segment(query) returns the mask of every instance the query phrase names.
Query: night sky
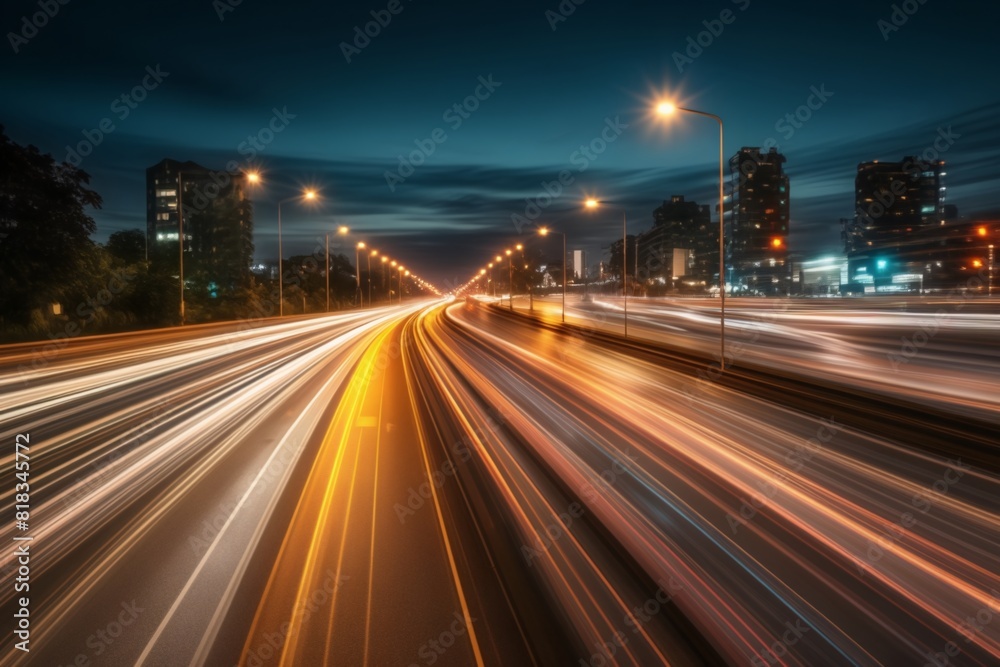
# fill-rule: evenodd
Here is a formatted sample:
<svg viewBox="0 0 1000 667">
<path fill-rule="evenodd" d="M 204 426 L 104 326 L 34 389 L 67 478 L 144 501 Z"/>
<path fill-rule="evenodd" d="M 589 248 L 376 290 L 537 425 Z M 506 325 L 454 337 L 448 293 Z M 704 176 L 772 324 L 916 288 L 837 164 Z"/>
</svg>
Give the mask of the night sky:
<svg viewBox="0 0 1000 667">
<path fill-rule="evenodd" d="M 537 218 L 569 233 L 569 245 L 597 252 L 618 235 L 620 217 L 613 211 L 584 213 L 580 201 L 590 194 L 627 207 L 631 230 L 647 229 L 658 202 L 675 194 L 715 206 L 718 144 L 716 123 L 690 115 L 667 121 L 650 116 L 650 105 L 667 93 L 686 106 L 721 115 L 726 122 L 726 155 L 774 139 L 786 155 L 792 195 L 791 251 L 807 256 L 841 251 L 839 219 L 853 214 L 853 178 L 858 162 L 923 154 L 945 133 L 948 197 L 964 217 L 1000 209 L 1000 130 L 995 1 L 901 2 L 893 24 L 893 2 L 790 3 L 749 0 L 685 3 L 603 1 L 446 3 L 415 0 L 340 3 L 202 0 L 161 3 L 69 1 L 51 19 L 25 42 L 22 17 L 40 12 L 38 1 L 7 0 L 0 23 L 4 31 L 0 120 L 14 141 L 34 144 L 61 159 L 106 117 L 115 126 L 82 162 L 105 206 L 95 213 L 99 242 L 116 230 L 145 227 L 144 170 L 167 156 L 221 169 L 231 160 L 247 165 L 248 138 L 269 125 L 276 110 L 295 116 L 250 161 L 264 172 L 266 186 L 255 194 L 257 258 L 276 258 L 276 203 L 309 184 L 322 190 L 322 207 L 282 206 L 286 254 L 311 252 L 317 236 L 339 224 L 443 286 L 461 283 L 498 251 L 533 234 L 510 221 L 566 169 L 574 180 Z M 404 181 L 389 186 L 385 175 L 418 148 L 415 141 L 434 148 Z M 114 102 L 158 68 L 165 76 L 132 108 Z M 355 29 L 373 21 L 372 11 L 392 18 L 365 47 L 354 51 Z M 814 88 L 827 97 L 798 128 L 781 120 L 808 101 Z M 604 133 L 616 139 L 591 159 L 577 151 Z M 721 34 L 702 36 L 702 53 L 677 63 L 707 25 Z M 478 89 L 480 98 L 465 118 L 452 110 Z"/>
</svg>

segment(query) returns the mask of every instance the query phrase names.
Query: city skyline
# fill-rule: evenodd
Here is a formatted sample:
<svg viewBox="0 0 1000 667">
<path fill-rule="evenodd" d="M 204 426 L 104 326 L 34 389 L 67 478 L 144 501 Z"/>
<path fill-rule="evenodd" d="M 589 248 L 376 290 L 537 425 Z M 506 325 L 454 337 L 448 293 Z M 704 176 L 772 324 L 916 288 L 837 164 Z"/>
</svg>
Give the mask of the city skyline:
<svg viewBox="0 0 1000 667">
<path fill-rule="evenodd" d="M 404 4 L 357 53 L 341 44 L 365 43 L 357 34 L 382 8 L 303 8 L 302 13 L 324 20 L 298 23 L 264 8 L 183 2 L 185 21 L 166 15 L 143 43 L 132 43 L 114 27 L 131 19 L 127 10 L 107 20 L 79 15 L 69 4 L 5 59 L 3 80 L 22 94 L 6 102 L 5 125 L 13 140 L 33 144 L 60 159 L 90 142 L 93 151 L 79 160 L 106 204 L 94 214 L 99 242 L 120 229 L 143 228 L 142 178 L 145 168 L 166 157 L 220 168 L 233 161 L 262 169 L 267 186 L 254 193 L 257 258 L 276 256 L 276 202 L 302 184 L 322 189 L 324 204 L 313 212 L 290 212 L 286 238 L 290 254 L 310 251 L 316 238 L 339 223 L 420 251 L 474 255 L 521 235 L 511 219 L 548 195 L 543 186 L 568 169 L 574 180 L 538 219 L 573 230 L 573 239 L 595 258 L 614 230 L 600 218 L 580 215 L 579 203 L 588 195 L 624 204 L 639 230 L 649 226 L 654 208 L 674 194 L 709 203 L 714 190 L 713 127 L 690 117 L 666 122 L 650 117 L 648 106 L 663 94 L 726 119 L 726 154 L 773 141 L 785 156 L 793 188 L 789 247 L 803 256 L 842 251 L 839 220 L 853 214 L 853 181 L 858 163 L 937 150 L 949 164 L 948 199 L 964 216 L 1000 209 L 990 190 L 996 171 L 982 155 L 1000 146 L 1000 132 L 991 108 L 997 99 L 960 64 L 985 56 L 983 41 L 970 38 L 960 49 L 936 50 L 927 69 L 901 66 L 936 31 L 957 22 L 973 33 L 984 29 L 973 8 L 961 16 L 923 6 L 893 31 L 880 24 L 893 10 L 847 2 L 836 13 L 801 7 L 779 11 L 743 1 L 720 5 L 730 22 L 697 8 L 644 9 L 647 21 L 594 4 L 576 5 L 571 15 L 513 4 L 465 14 L 450 5 L 428 8 Z M 53 45 L 71 46 L 88 34 L 102 35 L 107 45 L 70 64 L 54 57 Z M 212 42 L 200 59 L 179 52 L 164 60 L 166 45 L 185 32 Z M 258 50 L 241 38 L 266 23 L 279 48 Z M 426 45 L 435 33 L 471 54 L 464 60 Z M 901 63 L 882 76 L 856 77 L 887 58 Z M 298 57 L 295 42 L 321 34 L 311 57 Z M 805 36 L 787 28 L 820 17 L 825 25 Z M 738 70 L 751 66 L 776 74 L 749 82 Z M 607 143 L 592 159 L 581 148 L 603 135 Z M 436 277 L 450 280 L 476 267 L 463 264 Z M 935 72 L 934 96 L 917 84 Z M 127 43 L 129 59 L 114 57 Z M 792 64 L 783 56 L 786 50 L 799 54 Z M 46 89 L 29 84 L 44 77 Z"/>
</svg>

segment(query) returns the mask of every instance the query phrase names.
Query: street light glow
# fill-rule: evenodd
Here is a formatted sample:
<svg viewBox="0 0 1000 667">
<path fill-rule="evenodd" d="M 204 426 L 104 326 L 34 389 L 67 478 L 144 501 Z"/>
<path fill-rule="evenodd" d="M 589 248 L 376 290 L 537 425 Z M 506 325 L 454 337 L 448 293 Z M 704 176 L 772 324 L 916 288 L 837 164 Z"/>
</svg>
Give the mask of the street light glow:
<svg viewBox="0 0 1000 667">
<path fill-rule="evenodd" d="M 338 233 L 342 235 L 347 235 L 349 232 L 349 228 L 346 226 L 340 226 L 338 229 Z"/>
<path fill-rule="evenodd" d="M 588 208 L 596 208 L 599 204 L 598 200 L 597 200 L 593 198 L 588 198 L 585 202 L 585 206 Z"/>
<path fill-rule="evenodd" d="M 676 105 L 671 102 L 665 101 L 659 103 L 656 108 L 657 113 L 661 115 L 669 115 L 674 114 L 677 108 Z"/>
<path fill-rule="evenodd" d="M 306 189 L 304 194 L 305 199 L 309 200 L 313 200 L 317 198 L 317 194 L 315 190 L 311 189 Z"/>
</svg>

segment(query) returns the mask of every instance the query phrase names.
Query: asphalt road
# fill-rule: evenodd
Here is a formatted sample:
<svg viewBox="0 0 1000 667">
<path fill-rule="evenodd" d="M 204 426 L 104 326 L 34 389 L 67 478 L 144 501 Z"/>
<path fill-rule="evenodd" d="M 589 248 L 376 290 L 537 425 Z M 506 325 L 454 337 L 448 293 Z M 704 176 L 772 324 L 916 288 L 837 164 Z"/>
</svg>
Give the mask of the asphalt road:
<svg viewBox="0 0 1000 667">
<path fill-rule="evenodd" d="M 985 384 L 975 397 L 961 397 L 950 378 L 917 391 L 870 368 L 884 331 L 899 329 L 898 311 L 828 314 L 812 308 L 784 310 L 748 339 L 744 360 L 797 373 L 810 362 L 843 386 L 877 391 L 865 421 L 826 410 L 824 388 L 808 395 L 775 376 L 770 391 L 697 377 L 704 366 L 495 311 L 482 303 L 419 303 L 324 317 L 207 326 L 74 340 L 46 351 L 40 344 L 0 347 L 0 430 L 9 446 L 1 455 L 11 483 L 0 486 L 4 507 L 14 508 L 14 436 L 31 433 L 29 529 L 4 522 L 4 540 L 31 535 L 31 653 L 20 653 L 7 633 L 0 648 L 0 664 L 85 665 L 329 665 L 774 664 L 915 664 L 938 652 L 961 664 L 994 664 L 1000 657 L 1000 555 L 997 511 L 1000 485 L 982 444 L 996 422 L 996 349 L 981 344 L 991 333 L 954 316 L 906 363 L 907 371 L 959 363 L 962 382 Z M 692 351 L 711 344 L 711 299 L 689 307 L 635 306 L 636 328 Z M 906 440 L 907 434 L 935 429 L 934 413 L 903 430 L 897 395 L 958 417 L 933 438 L 944 447 L 978 447 L 981 457 L 971 463 Z M 2 561 L 2 616 L 10 619 L 18 608 L 14 546 Z M 597 313 L 613 328 L 617 304 L 598 300 L 572 309 L 578 324 Z M 751 321 L 751 305 L 733 304 L 733 319 Z M 845 349 L 859 355 L 850 365 L 832 363 Z M 552 319 L 552 303 L 538 302 L 543 319 Z"/>
</svg>

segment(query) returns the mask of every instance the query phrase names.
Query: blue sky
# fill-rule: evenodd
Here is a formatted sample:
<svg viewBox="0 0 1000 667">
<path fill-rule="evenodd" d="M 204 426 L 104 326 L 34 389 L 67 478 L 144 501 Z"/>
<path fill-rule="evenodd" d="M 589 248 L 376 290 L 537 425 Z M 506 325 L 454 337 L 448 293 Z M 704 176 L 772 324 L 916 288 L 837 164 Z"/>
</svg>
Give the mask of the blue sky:
<svg viewBox="0 0 1000 667">
<path fill-rule="evenodd" d="M 993 32 L 1000 13 L 992 3 L 927 1 L 895 4 L 875 2 L 801 3 L 742 0 L 684 4 L 616 1 L 432 3 L 419 0 L 381 1 L 347 3 L 243 1 L 226 12 L 210 0 L 153 5 L 131 2 L 67 3 L 25 42 L 24 20 L 40 12 L 38 2 L 5 2 L 0 25 L 7 35 L 0 60 L 3 93 L 0 120 L 10 137 L 61 157 L 107 117 L 115 126 L 81 163 L 106 204 L 96 214 L 99 241 L 118 229 L 144 227 L 144 169 L 167 156 L 222 169 L 229 160 L 245 161 L 240 145 L 267 126 L 277 108 L 294 115 L 252 161 L 264 171 L 267 185 L 255 196 L 258 257 L 276 256 L 276 203 L 307 183 L 323 190 L 322 207 L 282 207 L 287 252 L 309 252 L 317 236 L 341 223 L 430 278 L 461 282 L 498 249 L 525 238 L 510 221 L 564 169 L 574 178 L 538 219 L 569 231 L 570 243 L 596 251 L 615 237 L 617 218 L 613 213 L 584 214 L 578 205 L 586 193 L 626 206 L 633 229 L 646 229 L 657 202 L 676 194 L 714 204 L 718 127 L 707 119 L 685 116 L 668 124 L 647 114 L 652 101 L 662 93 L 726 119 L 725 154 L 775 138 L 786 157 L 792 192 L 791 250 L 810 256 L 840 250 L 838 219 L 852 214 L 854 171 L 858 162 L 923 153 L 944 130 L 953 138 L 942 158 L 948 161 L 948 199 L 967 215 L 999 210 L 1000 136 Z M 113 101 L 133 89 L 157 65 L 167 73 L 123 119 Z M 435 147 L 403 182 L 388 186 L 385 174 L 418 147 L 415 141 Z M 392 17 L 348 63 L 343 49 L 373 17 Z M 806 103 L 815 88 L 827 97 L 793 133 L 777 123 Z M 610 121 L 623 128 L 599 155 L 581 162 L 579 148 L 599 138 Z M 474 102 L 458 126 L 453 105 Z M 686 49 L 701 36 L 701 52 Z M 575 9 L 555 22 L 560 7 Z"/>
</svg>

